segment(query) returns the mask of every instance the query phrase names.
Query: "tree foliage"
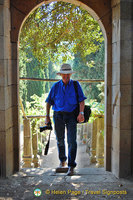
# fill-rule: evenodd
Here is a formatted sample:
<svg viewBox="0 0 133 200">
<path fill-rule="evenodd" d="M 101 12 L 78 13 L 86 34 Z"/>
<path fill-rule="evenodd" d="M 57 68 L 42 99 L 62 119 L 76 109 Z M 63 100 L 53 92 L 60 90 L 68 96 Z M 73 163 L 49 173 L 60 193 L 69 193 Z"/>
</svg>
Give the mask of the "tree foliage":
<svg viewBox="0 0 133 200">
<path fill-rule="evenodd" d="M 92 53 L 88 55 L 83 59 L 80 55 L 80 53 L 76 54 L 75 53 L 75 57 L 73 61 L 73 68 L 76 72 L 73 76 L 73 78 L 78 79 L 100 79 L 104 80 L 104 44 L 103 42 L 99 50 L 94 53 Z M 99 84 L 97 83 L 83 83 L 81 84 L 84 92 L 88 99 L 88 100 L 92 99 L 96 99 L 99 103 L 101 100 L 100 95 L 99 97 L 100 92 L 97 86 Z"/>
<path fill-rule="evenodd" d="M 42 65 L 40 66 L 44 67 L 48 65 L 49 59 L 53 62 L 57 61 L 60 55 L 62 55 L 62 60 L 65 61 L 70 58 L 79 51 L 82 58 L 89 54 L 98 50 L 100 44 L 103 40 L 102 33 L 98 24 L 89 14 L 87 11 L 75 5 L 69 3 L 61 2 L 54 2 L 49 4 L 43 5 L 31 13 L 27 20 L 25 22 L 22 28 L 20 38 L 20 43 L 23 50 L 29 46 L 31 49 L 34 55 Z"/>
<path fill-rule="evenodd" d="M 31 52 L 28 52 L 28 56 L 30 60 L 31 61 L 26 64 L 27 77 L 35 77 L 46 78 L 46 74 L 43 69 L 39 68 L 38 67 L 39 63 L 37 59 L 34 57 L 33 56 Z M 31 96 L 35 94 L 39 96 L 40 98 L 42 95 L 45 91 L 46 84 L 45 82 L 33 81 L 27 81 L 27 99 L 30 103 L 31 100 Z"/>
<path fill-rule="evenodd" d="M 20 77 L 25 76 L 25 77 L 27 76 L 26 65 L 28 58 L 27 60 L 26 52 L 22 51 L 19 51 L 19 75 Z M 19 94 L 22 99 L 24 107 L 26 106 L 27 96 L 27 81 L 24 81 L 20 80 L 19 85 Z"/>
<path fill-rule="evenodd" d="M 19 71 L 20 77 L 31 77 L 38 78 L 36 77 L 45 78 L 46 76 L 46 74 L 42 68 L 38 68 L 38 64 L 39 66 L 40 64 L 37 59 L 33 56 L 31 51 L 28 48 L 24 50 L 23 52 L 21 48 L 19 50 Z M 31 96 L 35 94 L 41 97 L 42 95 L 45 91 L 46 84 L 45 82 L 31 81 L 25 81 L 21 80 L 19 86 L 20 90 L 19 91 L 20 96 L 22 99 L 22 101 L 25 108 L 26 104 L 26 101 L 30 102 L 31 100 Z"/>
<path fill-rule="evenodd" d="M 30 77 L 49 78 L 56 78 L 57 67 L 59 63 L 61 64 L 66 61 L 74 65 L 74 70 L 78 72 L 74 76 L 75 79 L 102 79 L 104 72 L 104 46 L 100 46 L 104 39 L 98 23 L 90 16 L 88 12 L 80 7 L 74 5 L 69 3 L 61 2 L 54 2 L 49 4 L 43 5 L 31 13 L 25 22 L 21 30 L 19 41 L 20 44 L 19 49 L 19 56 L 20 76 Z M 31 96 L 35 94 L 40 96 L 44 93 L 47 93 L 53 83 L 36 82 L 26 81 L 20 81 L 20 95 L 22 98 L 25 106 L 27 101 L 31 102 Z M 100 101 L 99 96 L 99 91 L 95 84 L 82 84 L 83 89 L 86 96 L 90 99 L 96 99 Z"/>
</svg>

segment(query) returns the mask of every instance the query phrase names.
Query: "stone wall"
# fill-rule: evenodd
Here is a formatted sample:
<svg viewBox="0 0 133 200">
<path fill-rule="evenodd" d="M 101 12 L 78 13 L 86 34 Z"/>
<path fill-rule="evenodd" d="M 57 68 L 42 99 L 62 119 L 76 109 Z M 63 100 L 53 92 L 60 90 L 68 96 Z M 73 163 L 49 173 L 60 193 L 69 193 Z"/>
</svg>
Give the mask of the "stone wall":
<svg viewBox="0 0 133 200">
<path fill-rule="evenodd" d="M 96 0 L 95 2 L 92 0 L 88 1 L 84 0 L 81 1 L 69 0 L 67 2 L 73 3 L 84 8 L 85 9 L 97 20 L 101 27 L 105 38 L 105 45 L 107 49 L 105 57 L 106 57 L 106 92 L 108 87 L 108 95 L 106 99 L 106 107 L 107 107 L 105 115 L 106 115 L 106 123 L 105 123 L 107 139 L 105 142 L 106 146 L 105 151 L 107 155 L 105 158 L 106 162 L 105 163 L 105 168 L 106 170 L 110 170 L 110 160 L 111 156 L 110 141 L 109 139 L 111 134 L 111 130 L 112 129 L 108 128 L 110 121 L 111 116 L 110 109 L 108 109 L 109 105 L 111 105 L 110 98 L 111 93 L 111 89 L 110 84 L 111 86 L 111 80 L 112 80 L 110 76 L 111 70 L 110 71 L 111 63 L 111 54 L 112 50 L 111 41 L 112 33 L 111 29 L 112 29 L 111 23 L 112 25 L 111 12 L 111 4 L 110 0 L 106 1 L 102 0 Z M 17 58 L 17 51 L 16 53 L 17 48 L 17 44 L 20 30 L 22 25 L 24 21 L 32 10 L 39 6 L 42 1 L 42 0 L 37 1 L 35 0 L 22 0 L 24 1 L 18 0 L 11 0 L 11 4 L 10 2 L 11 8 L 11 41 L 14 46 L 13 46 L 15 51 L 14 56 L 16 55 Z M 18 79 L 17 73 L 17 69 L 18 67 L 15 61 L 17 60 L 13 60 L 14 64 L 15 73 Z M 16 87 L 14 91 L 17 95 L 17 79 L 16 82 Z M 14 118 L 14 123 L 18 124 L 18 118 L 15 120 Z M 13 152 L 17 155 L 16 159 L 16 161 L 18 157 L 17 152 Z M 52 0 L 45 2 L 47 3 L 52 2 Z M 18 141 L 18 138 L 16 137 L 15 141 Z M 17 111 L 17 107 L 16 106 L 16 112 L 19 112 Z M 13 50 L 12 48 L 12 52 L 14 52 Z M 17 102 L 17 98 L 16 101 L 14 102 Z M 15 129 L 18 130 L 18 128 Z M 16 135 L 17 137 L 17 132 Z M 15 143 L 16 144 L 19 142 Z"/>
<path fill-rule="evenodd" d="M 13 173 L 14 172 L 19 170 L 19 130 L 18 109 L 18 82 L 17 61 L 17 43 L 11 42 L 10 37 L 11 26 L 10 5 L 10 1 L 8 0 L 4 0 L 6 1 L 0 1 L 0 121 L 0 172 L 0 176 L 7 176 Z"/>
<path fill-rule="evenodd" d="M 133 41 L 132 37 L 133 29 L 133 1 L 121 0 L 122 1 L 117 0 L 113 0 L 112 3 L 112 163 L 112 172 L 118 177 L 122 177 L 127 176 L 131 174 L 131 138 L 132 134 L 131 125 L 132 98 L 132 73 L 133 59 L 132 61 Z"/>
<path fill-rule="evenodd" d="M 117 177 L 123 177 L 131 174 L 131 164 L 133 169 L 133 144 L 133 136 L 132 132 L 133 126 L 133 105 L 133 97 L 132 93 L 133 89 L 133 79 L 132 75 L 133 63 L 133 9 L 133 0 L 82 0 L 78 1 L 74 0 L 63 0 L 66 2 L 74 3 L 86 9 L 100 24 L 105 37 L 105 46 L 106 50 L 105 61 L 105 143 L 104 147 L 105 151 L 105 169 L 113 172 Z M 0 95 L 0 154 L 0 175 L 7 176 L 19 170 L 19 126 L 18 103 L 18 86 L 19 82 L 18 65 L 18 45 L 19 33 L 22 25 L 29 13 L 43 2 L 42 0 L 0 0 Z M 48 4 L 53 0 L 46 1 Z"/>
<path fill-rule="evenodd" d="M 13 109 L 12 102 L 12 76 L 11 53 L 10 32 L 10 11 L 9 9 L 10 5 L 10 1 L 6 0 L 8 1 L 0 1 L 0 118 L 1 122 L 0 131 L 0 174 L 5 174 L 9 175 L 9 174 L 13 173 L 13 120 L 12 113 Z"/>
</svg>

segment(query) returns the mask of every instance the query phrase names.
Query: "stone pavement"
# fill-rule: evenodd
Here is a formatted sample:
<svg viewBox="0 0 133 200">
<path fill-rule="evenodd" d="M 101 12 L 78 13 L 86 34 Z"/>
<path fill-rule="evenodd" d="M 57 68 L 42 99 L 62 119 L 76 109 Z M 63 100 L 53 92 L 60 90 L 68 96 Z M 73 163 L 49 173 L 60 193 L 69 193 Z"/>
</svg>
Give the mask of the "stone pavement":
<svg viewBox="0 0 133 200">
<path fill-rule="evenodd" d="M 23 169 L 18 173 L 7 179 L 0 179 L 0 200 L 31 200 L 38 199 L 45 200 L 49 199 L 54 200 L 54 199 L 59 200 L 59 199 L 63 200 L 68 199 L 74 200 L 87 199 L 85 200 L 92 199 L 100 200 L 107 199 L 123 199 L 127 200 L 129 199 L 133 200 L 133 179 L 128 180 L 115 178 L 111 173 L 103 171 L 104 169 L 89 168 L 77 169 L 75 175 L 71 177 L 67 176 L 64 174 L 55 174 L 51 168 L 46 169 L 42 168 L 36 169 Z M 41 189 L 42 193 L 40 197 L 36 197 L 34 194 L 34 190 L 38 188 Z"/>
<path fill-rule="evenodd" d="M 74 176 L 70 177 L 65 174 L 55 174 L 54 169 L 58 166 L 57 157 L 57 149 L 55 145 L 55 139 L 54 134 L 51 138 L 50 148 L 49 152 L 47 156 L 41 158 L 42 160 L 41 167 L 39 168 L 21 169 L 19 173 L 17 173 L 10 177 L 6 179 L 0 179 L 0 200 L 37 200 L 35 199 L 44 200 L 70 200 L 68 199 L 74 200 L 78 200 L 82 199 L 88 200 L 93 199 L 97 200 L 110 199 L 125 199 L 123 200 L 133 199 L 133 178 L 125 179 L 117 179 L 112 173 L 104 171 L 104 168 L 95 168 L 95 166 L 90 165 L 88 158 L 88 154 L 85 153 L 85 146 L 78 140 L 78 150 L 77 163 L 78 163 Z M 35 196 L 34 193 L 36 189 L 40 189 L 42 193 L 41 192 L 41 196 Z M 36 195 L 40 195 L 39 191 Z"/>
<path fill-rule="evenodd" d="M 52 132 L 50 140 L 50 147 L 48 153 L 48 155 L 46 156 L 41 156 L 41 167 L 44 168 L 50 168 L 48 167 L 52 166 L 52 168 L 57 168 L 55 167 L 59 166 L 58 154 L 56 140 L 55 134 Z M 84 144 L 82 144 L 81 140 L 80 142 L 80 138 L 78 135 L 77 144 L 78 142 L 77 155 L 76 160 L 77 164 L 77 168 L 82 168 L 89 167 L 90 165 L 89 156 L 90 155 L 86 153 L 86 145 Z M 68 154 L 67 145 L 67 141 L 66 144 L 66 155 Z M 92 165 L 91 166 L 92 168 Z"/>
</svg>

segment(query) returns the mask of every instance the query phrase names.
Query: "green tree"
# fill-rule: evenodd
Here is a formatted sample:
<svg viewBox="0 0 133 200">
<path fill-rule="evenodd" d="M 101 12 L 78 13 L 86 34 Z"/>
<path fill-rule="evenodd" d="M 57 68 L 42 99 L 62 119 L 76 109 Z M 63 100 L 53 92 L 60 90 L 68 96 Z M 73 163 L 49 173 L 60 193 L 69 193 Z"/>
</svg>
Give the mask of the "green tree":
<svg viewBox="0 0 133 200">
<path fill-rule="evenodd" d="M 52 78 L 56 78 L 56 74 L 58 67 L 62 62 L 66 61 L 72 64 L 74 58 L 74 67 L 76 67 L 76 70 L 80 70 L 80 74 L 79 78 L 99 78 L 95 75 L 101 73 L 98 77 L 102 76 L 102 71 L 100 73 L 99 68 L 100 68 L 98 60 L 99 59 L 95 52 L 98 52 L 99 49 L 103 40 L 103 36 L 99 26 L 97 22 L 90 16 L 88 12 L 78 6 L 69 3 L 61 2 L 53 2 L 49 4 L 43 5 L 31 13 L 25 22 L 22 28 L 20 35 L 20 65 L 24 67 L 20 67 L 20 74 L 29 77 Z M 20 92 L 23 99 L 30 101 L 30 96 L 36 94 L 39 96 L 45 92 L 48 92 L 50 87 L 54 83 L 37 82 L 27 81 L 23 81 L 22 87 Z M 90 95 L 89 98 L 96 98 L 99 94 L 97 88 L 97 95 L 93 88 L 94 84 L 83 84 L 83 87 L 87 96 Z M 96 65 L 99 66 L 97 70 Z M 76 61 L 78 64 L 77 66 Z"/>
<path fill-rule="evenodd" d="M 51 62 L 53 61 L 49 61 L 48 67 L 49 79 L 53 79 L 57 78 L 57 73 L 56 75 L 57 71 L 55 68 L 53 63 Z M 50 89 L 53 84 L 53 82 L 51 82 L 49 83 L 49 87 Z M 48 91 L 47 90 L 47 92 L 48 92 Z"/>
<path fill-rule="evenodd" d="M 26 67 L 27 59 L 26 52 L 20 50 L 19 53 L 19 75 L 20 77 L 25 76 L 26 78 L 27 74 Z M 24 81 L 20 80 L 19 89 L 19 93 L 20 97 L 22 100 L 22 102 L 25 109 L 27 98 L 27 81 Z"/>
<path fill-rule="evenodd" d="M 45 78 L 45 73 L 44 69 L 40 68 L 40 64 L 37 59 L 33 56 L 30 50 L 30 48 L 25 49 L 25 51 L 22 50 L 20 46 L 19 53 L 19 71 L 20 77 L 28 77 L 33 78 L 37 77 L 41 78 Z M 29 81 L 25 81 L 21 80 L 20 83 L 20 91 L 19 89 L 20 96 L 22 100 L 24 106 L 25 108 L 26 102 L 27 101 L 31 102 L 31 96 L 35 94 L 39 96 L 43 96 L 42 95 L 45 91 L 45 82 Z"/>
<path fill-rule="evenodd" d="M 76 54 L 73 63 L 73 68 L 76 72 L 73 76 L 73 78 L 78 79 L 103 79 L 104 81 L 104 44 L 103 42 L 100 48 L 97 52 L 93 53 L 92 53 L 88 55 L 84 58 L 81 57 L 80 53 Z M 99 97 L 100 92 L 97 86 L 99 84 L 97 83 L 81 83 L 83 89 L 85 94 L 88 98 L 88 100 L 92 99 L 96 99 L 99 103 L 101 101 L 100 96 Z"/>
<path fill-rule="evenodd" d="M 48 65 L 49 59 L 53 62 L 57 62 L 61 54 L 62 57 L 62 61 L 66 61 L 67 59 L 71 59 L 74 54 L 78 54 L 76 53 L 79 52 L 83 59 L 87 55 L 98 50 L 100 44 L 103 40 L 103 36 L 99 26 L 97 22 L 90 16 L 88 12 L 81 8 L 72 4 L 63 2 L 52 2 L 52 3 L 44 5 L 32 12 L 24 24 L 21 31 L 20 38 L 20 42 L 22 46 L 23 50 L 29 46 L 32 50 L 33 54 L 38 60 L 42 65 L 44 67 Z"/>
<path fill-rule="evenodd" d="M 27 56 L 30 61 L 26 65 L 27 77 L 35 78 L 36 77 L 42 78 L 46 78 L 46 69 L 44 73 L 44 69 L 38 67 L 40 63 L 38 61 L 32 54 L 33 53 L 28 52 Z M 27 81 L 27 99 L 30 103 L 31 100 L 31 96 L 35 94 L 40 97 L 41 97 L 44 92 L 45 94 L 45 88 L 46 84 L 45 82 L 35 81 Z"/>
</svg>

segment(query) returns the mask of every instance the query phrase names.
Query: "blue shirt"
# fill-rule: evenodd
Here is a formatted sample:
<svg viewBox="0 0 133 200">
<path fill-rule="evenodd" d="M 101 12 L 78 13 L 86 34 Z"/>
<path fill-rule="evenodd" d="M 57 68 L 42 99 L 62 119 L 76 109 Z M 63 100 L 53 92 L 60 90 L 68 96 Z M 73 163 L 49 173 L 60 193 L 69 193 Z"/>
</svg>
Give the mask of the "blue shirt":
<svg viewBox="0 0 133 200">
<path fill-rule="evenodd" d="M 61 80 L 57 82 L 56 82 L 52 87 L 46 100 L 51 106 L 52 104 L 52 109 L 55 111 L 60 111 L 71 112 L 76 108 L 78 103 L 77 101 L 77 97 L 74 86 L 73 81 L 74 80 L 70 80 L 66 87 L 62 80 Z M 78 101 L 81 102 L 86 99 L 86 98 L 83 93 L 82 89 L 78 81 L 77 83 L 78 87 Z"/>
</svg>

